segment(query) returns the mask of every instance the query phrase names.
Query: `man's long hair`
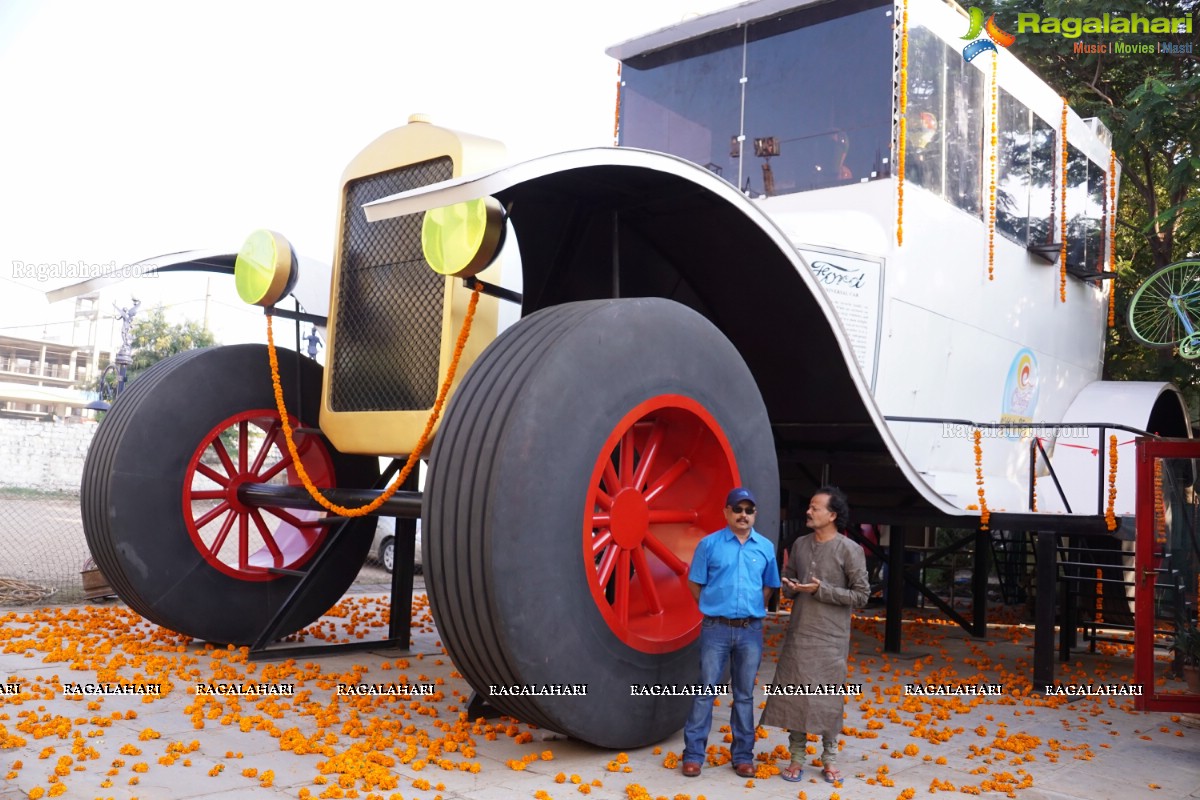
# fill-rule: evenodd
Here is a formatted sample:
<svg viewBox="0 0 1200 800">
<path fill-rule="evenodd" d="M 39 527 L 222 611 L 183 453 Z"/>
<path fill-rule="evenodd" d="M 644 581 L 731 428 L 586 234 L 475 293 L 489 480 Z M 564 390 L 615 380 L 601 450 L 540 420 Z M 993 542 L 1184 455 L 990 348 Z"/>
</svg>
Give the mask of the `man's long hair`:
<svg viewBox="0 0 1200 800">
<path fill-rule="evenodd" d="M 829 498 L 827 503 L 829 510 L 835 514 L 835 526 L 839 532 L 847 531 L 850 526 L 850 511 L 847 498 L 844 492 L 835 486 L 827 485 L 815 490 L 814 495 L 824 494 Z"/>
</svg>

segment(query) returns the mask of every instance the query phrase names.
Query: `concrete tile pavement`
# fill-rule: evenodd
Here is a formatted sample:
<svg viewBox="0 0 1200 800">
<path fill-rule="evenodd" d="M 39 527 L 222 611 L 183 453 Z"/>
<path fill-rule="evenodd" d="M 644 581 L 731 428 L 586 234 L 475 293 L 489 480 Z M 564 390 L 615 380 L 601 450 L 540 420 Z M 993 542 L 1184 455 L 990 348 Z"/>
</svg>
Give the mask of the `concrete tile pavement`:
<svg viewBox="0 0 1200 800">
<path fill-rule="evenodd" d="M 707 766 L 700 778 L 689 779 L 662 764 L 683 749 L 679 732 L 655 746 L 619 755 L 507 720 L 459 724 L 469 690 L 443 653 L 422 596 L 414 608 L 414 645 L 410 651 L 372 650 L 276 662 L 244 662 L 237 653 L 192 643 L 136 620 L 120 605 L 0 610 L 0 681 L 22 684 L 22 695 L 0 695 L 0 798 L 58 796 L 70 798 L 331 797 L 491 800 L 506 798 L 698 798 L 782 798 L 892 800 L 911 788 L 914 796 L 979 792 L 984 796 L 1055 800 L 1110 798 L 1200 798 L 1200 730 L 1182 715 L 1132 712 L 1128 698 L 1094 698 L 1068 703 L 1007 695 L 993 698 L 915 698 L 903 696 L 903 684 L 968 679 L 1019 685 L 1032 663 L 1032 631 L 1019 626 L 992 626 L 985 641 L 936 620 L 905 623 L 906 653 L 899 657 L 882 654 L 882 619 L 863 614 L 856 618 L 850 681 L 864 683 L 865 696 L 847 702 L 840 767 L 847 780 L 838 788 L 824 783 L 811 765 L 802 783 L 787 783 L 774 774 L 748 783 L 726 765 Z M 322 636 L 382 635 L 386 595 L 353 595 L 342 602 L 340 615 L 325 618 Z M 296 698 L 218 698 L 199 703 L 189 689 L 198 681 L 266 682 L 280 673 L 297 685 Z M 409 700 L 332 699 L 334 683 L 344 679 L 372 682 L 437 682 L 440 695 Z M 1126 648 L 1108 645 L 1105 653 L 1079 655 L 1060 674 L 1067 681 L 1121 682 L 1133 671 Z M 123 695 L 66 697 L 61 683 L 111 681 L 118 675 L 135 682 L 169 681 L 163 696 L 151 698 Z M 786 732 L 769 728 L 757 748 L 764 775 L 781 765 Z M 786 615 L 770 620 L 760 684 L 769 682 L 786 621 Z M 728 722 L 728 697 L 715 710 L 713 745 Z"/>
</svg>

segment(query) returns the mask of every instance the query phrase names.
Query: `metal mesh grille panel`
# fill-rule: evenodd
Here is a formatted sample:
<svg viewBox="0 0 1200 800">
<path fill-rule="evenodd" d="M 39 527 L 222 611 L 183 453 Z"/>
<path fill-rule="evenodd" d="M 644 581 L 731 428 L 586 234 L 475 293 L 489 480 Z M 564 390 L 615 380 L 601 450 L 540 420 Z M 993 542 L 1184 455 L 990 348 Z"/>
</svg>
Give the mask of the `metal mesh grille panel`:
<svg viewBox="0 0 1200 800">
<path fill-rule="evenodd" d="M 368 224 L 361 206 L 376 199 L 454 177 L 450 158 L 440 158 L 351 181 L 347 186 L 342 234 L 342 259 L 338 281 L 336 331 L 331 362 L 331 407 L 336 412 L 430 409 L 436 399 L 445 281 L 425 264 L 420 241 L 422 217 L 419 213 Z"/>
</svg>

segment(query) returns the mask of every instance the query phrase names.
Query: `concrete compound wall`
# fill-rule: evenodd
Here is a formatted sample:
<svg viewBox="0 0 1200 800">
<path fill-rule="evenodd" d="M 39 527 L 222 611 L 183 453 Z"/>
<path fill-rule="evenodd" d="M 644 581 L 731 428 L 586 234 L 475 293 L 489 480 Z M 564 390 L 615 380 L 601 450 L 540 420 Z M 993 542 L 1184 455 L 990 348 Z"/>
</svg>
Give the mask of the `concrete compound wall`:
<svg viewBox="0 0 1200 800">
<path fill-rule="evenodd" d="M 0 487 L 33 489 L 43 491 L 78 492 L 87 450 L 98 426 L 93 422 L 46 422 L 12 419 L 0 419 Z"/>
</svg>

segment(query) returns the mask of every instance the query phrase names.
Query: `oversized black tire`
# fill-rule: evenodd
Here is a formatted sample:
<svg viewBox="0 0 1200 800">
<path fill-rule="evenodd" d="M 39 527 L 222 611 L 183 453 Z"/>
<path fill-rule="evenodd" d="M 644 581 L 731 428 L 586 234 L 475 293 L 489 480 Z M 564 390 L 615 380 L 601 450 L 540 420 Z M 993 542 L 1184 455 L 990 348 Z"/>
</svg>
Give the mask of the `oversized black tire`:
<svg viewBox="0 0 1200 800">
<path fill-rule="evenodd" d="M 682 727 L 693 699 L 685 696 L 632 696 L 631 685 L 688 685 L 697 681 L 699 613 L 686 587 L 686 570 L 698 539 L 726 524 L 722 512 L 727 491 L 738 483 L 752 487 L 759 502 L 758 530 L 774 541 L 778 526 L 778 469 L 769 420 L 754 378 L 731 343 L 706 318 L 670 300 L 643 298 L 570 303 L 536 312 L 503 333 L 470 369 L 448 408 L 431 459 L 426 488 L 427 586 L 439 634 L 455 664 L 475 690 L 504 713 L 603 747 L 634 748 L 658 741 Z M 586 688 L 587 696 L 498 695 L 491 686 L 517 687 L 518 692 Z"/>
<path fill-rule="evenodd" d="M 272 572 L 267 567 L 305 569 L 330 539 L 331 526 L 314 523 L 324 514 L 285 508 L 249 509 L 236 501 L 237 485 L 246 482 L 299 483 L 280 431 L 265 346 L 249 344 L 190 351 L 160 362 L 129 385 L 100 425 L 86 459 L 81 488 L 81 507 L 86 538 L 96 563 L 123 601 L 148 620 L 195 638 L 221 643 L 252 644 L 296 585 L 298 577 Z M 340 598 L 365 560 L 376 518 L 357 519 L 339 540 L 337 553 L 323 562 L 313 590 L 284 620 L 276 635 L 284 636 L 314 621 Z M 319 486 L 370 487 L 379 475 L 377 459 L 340 454 L 315 433 L 295 434 L 301 459 Z M 299 411 L 306 425 L 315 428 L 321 389 L 321 366 L 302 358 L 299 378 L 293 354 L 280 352 L 281 380 L 293 426 Z"/>
</svg>

